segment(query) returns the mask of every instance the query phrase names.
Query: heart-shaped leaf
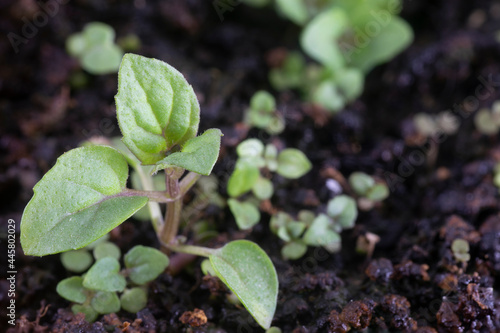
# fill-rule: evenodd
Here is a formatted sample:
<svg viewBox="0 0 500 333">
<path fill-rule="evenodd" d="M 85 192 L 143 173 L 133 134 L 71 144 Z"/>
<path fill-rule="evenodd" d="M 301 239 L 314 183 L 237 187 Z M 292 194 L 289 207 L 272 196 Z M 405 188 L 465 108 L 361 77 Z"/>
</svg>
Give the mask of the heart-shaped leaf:
<svg viewBox="0 0 500 333">
<path fill-rule="evenodd" d="M 96 260 L 103 259 L 101 258 L 107 257 L 111 257 L 118 260 L 121 256 L 121 251 L 119 247 L 113 243 L 109 242 L 103 242 L 95 247 L 93 251 L 93 254 Z"/>
<path fill-rule="evenodd" d="M 237 197 L 251 190 L 259 178 L 260 177 L 260 173 L 258 168 L 254 166 L 246 164 L 241 164 L 241 166 L 237 165 L 237 167 L 231 175 L 228 181 L 227 189 L 228 193 L 232 197 Z"/>
<path fill-rule="evenodd" d="M 83 286 L 88 289 L 111 292 L 124 290 L 126 285 L 126 281 L 124 277 L 119 274 L 120 268 L 120 264 L 115 258 L 109 257 L 105 257 L 98 260 L 88 271 L 83 281 Z"/>
<path fill-rule="evenodd" d="M 118 93 L 115 98 L 119 125 L 124 137 L 123 141 L 143 164 L 153 164 L 165 158 L 167 152 L 177 145 L 182 145 L 188 140 L 195 137 L 198 130 L 199 118 L 199 103 L 193 90 L 181 73 L 169 65 L 161 61 L 132 54 L 125 54 L 122 60 L 119 72 L 119 82 Z"/>
<path fill-rule="evenodd" d="M 119 311 L 121 306 L 120 300 L 115 292 L 99 291 L 94 296 L 91 301 L 91 305 L 94 310 L 101 314 L 107 314 Z"/>
<path fill-rule="evenodd" d="M 209 129 L 199 136 L 191 139 L 184 143 L 180 152 L 172 153 L 162 160 L 156 163 L 155 172 L 171 166 L 177 166 L 199 174 L 206 175 L 210 174 L 219 155 L 222 132 L 218 129 Z"/>
<path fill-rule="evenodd" d="M 144 288 L 137 287 L 129 289 L 124 291 L 120 298 L 121 305 L 123 309 L 131 313 L 136 313 L 146 307 L 147 303 L 147 292 Z"/>
<path fill-rule="evenodd" d="M 217 275 L 237 296 L 241 302 L 260 325 L 266 329 L 270 327 L 276 307 L 278 291 L 278 280 L 276 271 L 271 261 L 265 252 L 256 244 L 252 242 L 244 240 L 237 240 L 229 243 L 217 250 L 209 256 L 210 261 Z"/>
<path fill-rule="evenodd" d="M 327 214 L 334 219 L 334 221 L 340 225 L 344 229 L 348 229 L 354 227 L 355 223 L 358 213 L 356 202 L 354 199 L 346 195 L 339 195 L 334 198 L 328 202 L 327 209 Z"/>
<path fill-rule="evenodd" d="M 244 230 L 250 229 L 259 222 L 260 218 L 260 213 L 257 207 L 251 203 L 247 202 L 240 202 L 235 199 L 229 199 L 228 202 L 229 207 L 234 216 L 239 229 Z"/>
<path fill-rule="evenodd" d="M 124 258 L 125 265 L 129 270 L 129 278 L 135 283 L 141 285 L 154 280 L 165 270 L 169 263 L 168 257 L 162 252 L 150 247 L 140 246 L 136 246 L 129 251 L 128 251 Z"/>
<path fill-rule="evenodd" d="M 303 241 L 308 245 L 315 246 L 322 246 L 331 252 L 335 252 L 335 251 L 340 249 L 341 243 L 341 238 L 339 234 L 329 228 L 331 227 L 332 221 L 328 216 L 324 214 L 320 214 L 313 222 L 306 232 L 303 237 Z"/>
<path fill-rule="evenodd" d="M 104 146 L 87 146 L 71 150 L 60 157 L 56 164 L 38 183 L 34 188 L 34 195 L 25 209 L 21 223 L 21 243 L 25 254 L 41 256 L 84 247 L 107 233 L 132 215 L 149 201 L 146 197 L 130 196 L 125 190 L 128 173 L 128 166 L 126 161 L 120 153 L 112 148 Z"/>
<path fill-rule="evenodd" d="M 70 301 L 81 304 L 84 303 L 87 297 L 85 291 L 85 289 L 82 284 L 84 280 L 78 276 L 74 276 L 60 281 L 57 285 L 56 290 L 59 295 L 64 298 Z"/>
</svg>

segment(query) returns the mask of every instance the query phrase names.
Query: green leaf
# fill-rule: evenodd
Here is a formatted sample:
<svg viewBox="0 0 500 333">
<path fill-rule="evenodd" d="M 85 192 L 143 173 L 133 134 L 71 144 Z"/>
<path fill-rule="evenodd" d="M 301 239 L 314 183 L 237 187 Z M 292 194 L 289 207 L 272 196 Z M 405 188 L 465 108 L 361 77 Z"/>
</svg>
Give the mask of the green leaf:
<svg viewBox="0 0 500 333">
<path fill-rule="evenodd" d="M 25 254 L 41 256 L 80 248 L 85 246 L 104 235 L 131 216 L 149 201 L 146 197 L 129 196 L 124 192 L 128 175 L 128 167 L 127 163 L 121 154 L 113 148 L 102 146 L 88 146 L 71 150 L 60 157 L 55 165 L 38 183 L 34 188 L 34 195 L 25 209 L 21 223 L 21 243 Z"/>
<path fill-rule="evenodd" d="M 336 42 L 348 27 L 349 22 L 346 13 L 341 9 L 334 7 L 324 11 L 317 15 L 310 21 L 302 32 L 300 40 L 302 47 L 307 54 L 322 64 L 333 69 L 338 69 L 344 66 L 345 61 L 342 53 Z"/>
<path fill-rule="evenodd" d="M 340 250 L 341 242 L 341 238 L 339 234 L 331 230 L 330 226 L 332 222 L 330 218 L 324 214 L 320 214 L 314 221 L 303 236 L 303 240 L 307 245 L 316 246 L 322 246 L 331 252 L 335 252 Z"/>
<path fill-rule="evenodd" d="M 265 252 L 256 244 L 252 242 L 244 240 L 237 240 L 229 243 L 212 254 L 209 258 L 217 275 L 237 296 L 241 302 L 259 324 L 265 329 L 269 328 L 273 318 L 276 307 L 278 291 L 278 280 L 276 271 L 271 261 Z"/>
<path fill-rule="evenodd" d="M 312 92 L 311 100 L 329 111 L 334 112 L 339 111 L 343 109 L 346 103 L 345 97 L 341 93 L 338 86 L 335 82 L 331 80 L 327 80 L 319 84 Z"/>
<path fill-rule="evenodd" d="M 293 241 L 291 242 L 286 244 L 282 247 L 281 252 L 282 257 L 286 260 L 295 260 L 301 258 L 307 251 L 307 245 L 301 242 L 297 241 Z"/>
<path fill-rule="evenodd" d="M 339 195 L 334 198 L 328 202 L 327 209 L 327 214 L 334 219 L 335 222 L 342 226 L 343 229 L 353 228 L 358 214 L 356 203 L 354 199 L 346 195 Z"/>
<path fill-rule="evenodd" d="M 252 189 L 253 192 L 256 197 L 261 200 L 265 200 L 270 198 L 273 194 L 274 189 L 273 184 L 269 179 L 263 177 L 259 177 L 257 181 L 255 183 Z"/>
<path fill-rule="evenodd" d="M 261 140 L 255 139 L 251 138 L 253 139 L 248 139 L 243 141 L 237 146 L 236 150 L 239 157 L 245 157 L 254 158 L 262 156 L 262 155 L 264 151 L 264 146 Z"/>
<path fill-rule="evenodd" d="M 255 93 L 252 97 L 250 103 L 250 108 L 254 110 L 270 112 L 273 112 L 276 108 L 276 104 L 275 99 L 270 93 L 266 91 L 260 90 Z"/>
<path fill-rule="evenodd" d="M 114 42 L 115 34 L 114 29 L 110 26 L 104 23 L 100 22 L 93 22 L 86 24 L 82 32 L 82 34 L 85 39 L 90 46 L 106 44 L 110 44 Z"/>
<path fill-rule="evenodd" d="M 299 25 L 304 25 L 309 17 L 307 8 L 305 2 L 302 0 L 276 0 L 276 5 L 278 9 L 282 14 L 293 22 Z"/>
<path fill-rule="evenodd" d="M 229 178 L 227 188 L 228 194 L 232 197 L 237 197 L 251 190 L 259 178 L 260 177 L 260 173 L 258 168 L 253 166 L 245 165 L 242 167 L 236 168 Z"/>
<path fill-rule="evenodd" d="M 350 175 L 348 179 L 349 183 L 353 189 L 358 195 L 365 196 L 367 195 L 369 190 L 375 185 L 375 180 L 369 175 L 365 173 L 361 172 L 355 172 Z"/>
<path fill-rule="evenodd" d="M 289 222 L 293 221 L 292 217 L 288 214 L 281 211 L 271 217 L 270 224 L 270 228 L 273 233 L 277 234 L 280 228 L 282 227 L 286 227 L 286 226 Z"/>
<path fill-rule="evenodd" d="M 78 276 L 74 276 L 60 281 L 57 285 L 56 290 L 59 295 L 64 298 L 72 302 L 83 304 L 87 297 L 85 291 L 85 289 L 82 284 L 84 280 Z"/>
<path fill-rule="evenodd" d="M 103 242 L 95 247 L 93 251 L 94 257 L 97 260 L 107 257 L 110 257 L 119 260 L 121 256 L 121 252 L 119 247 L 116 245 L 110 242 Z"/>
<path fill-rule="evenodd" d="M 100 314 L 107 314 L 117 312 L 120 310 L 121 305 L 120 300 L 115 292 L 99 291 L 94 296 L 91 301 L 91 307 L 95 310 Z"/>
<path fill-rule="evenodd" d="M 124 290 L 126 285 L 126 281 L 124 277 L 119 274 L 120 268 L 120 264 L 116 259 L 109 257 L 105 257 L 98 260 L 88 271 L 83 281 L 83 286 L 88 289 L 111 292 Z"/>
<path fill-rule="evenodd" d="M 120 298 L 121 306 L 125 311 L 132 313 L 136 313 L 146 307 L 147 303 L 147 292 L 144 288 L 136 287 L 130 289 L 126 289 Z"/>
<path fill-rule="evenodd" d="M 378 183 L 369 190 L 366 197 L 370 200 L 380 202 L 378 201 L 382 201 L 385 199 L 389 196 L 389 190 L 386 184 Z"/>
<path fill-rule="evenodd" d="M 299 178 L 308 172 L 312 168 L 312 164 L 305 155 L 299 150 L 291 148 L 283 150 L 278 156 L 278 164 L 277 173 L 285 177 L 290 179 L 294 179 Z"/>
<path fill-rule="evenodd" d="M 123 51 L 117 46 L 113 44 L 106 44 L 102 45 L 98 45 L 87 51 L 82 55 L 80 60 L 83 69 L 92 74 L 97 75 L 102 75 L 106 74 L 115 73 L 118 71 L 123 55 Z"/>
<path fill-rule="evenodd" d="M 153 164 L 165 158 L 167 152 L 178 145 L 183 145 L 186 141 L 195 137 L 198 130 L 199 118 L 199 103 L 193 90 L 181 73 L 169 65 L 161 61 L 132 54 L 124 54 L 120 68 L 118 93 L 115 98 L 119 125 L 124 137 L 123 141 L 132 152 L 145 164 Z"/>
<path fill-rule="evenodd" d="M 173 166 L 177 166 L 200 174 L 208 176 L 211 172 L 216 161 L 217 161 L 219 154 L 222 132 L 218 129 L 209 129 L 200 136 L 190 139 L 184 143 L 180 152 L 176 152 L 169 155 L 161 161 L 157 162 L 154 172 Z"/>
<path fill-rule="evenodd" d="M 90 323 L 95 321 L 99 315 L 97 311 L 96 311 L 89 305 L 82 305 L 76 304 L 71 307 L 72 312 L 75 314 L 79 313 L 83 313 L 85 316 L 85 320 Z"/>
<path fill-rule="evenodd" d="M 129 277 L 135 284 L 141 285 L 154 280 L 164 271 L 169 264 L 169 260 L 167 256 L 159 250 L 152 248 L 138 245 L 134 247 L 125 255 L 124 260 L 125 265 L 129 270 Z"/>
<path fill-rule="evenodd" d="M 228 202 L 229 207 L 233 215 L 240 230 L 246 230 L 251 228 L 257 224 L 260 220 L 260 213 L 257 207 L 251 203 L 247 202 L 240 202 L 235 199 L 229 199 Z"/>
<path fill-rule="evenodd" d="M 93 259 L 91 255 L 88 251 L 84 249 L 69 251 L 61 254 L 61 261 L 64 267 L 69 271 L 77 273 L 81 273 L 87 270 L 91 266 Z"/>
</svg>

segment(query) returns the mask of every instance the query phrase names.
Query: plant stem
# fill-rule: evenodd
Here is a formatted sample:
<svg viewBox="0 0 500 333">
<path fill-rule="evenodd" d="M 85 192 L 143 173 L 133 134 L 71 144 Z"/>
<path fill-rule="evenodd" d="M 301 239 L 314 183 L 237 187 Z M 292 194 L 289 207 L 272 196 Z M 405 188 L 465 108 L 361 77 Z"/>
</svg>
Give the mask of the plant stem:
<svg viewBox="0 0 500 333">
<path fill-rule="evenodd" d="M 181 196 L 184 196 L 189 190 L 197 181 L 203 175 L 192 172 L 190 172 L 181 180 L 180 185 Z"/>
<path fill-rule="evenodd" d="M 204 257 L 208 257 L 211 255 L 215 254 L 218 250 L 219 249 L 214 249 L 198 246 L 191 245 L 173 244 L 164 244 L 166 243 L 162 244 L 167 247 L 169 249 L 173 251 L 190 254 Z"/>
<path fill-rule="evenodd" d="M 170 197 L 167 192 L 159 191 L 147 191 L 131 189 L 126 188 L 123 192 L 121 192 L 119 196 L 137 196 L 148 197 L 150 200 L 161 203 L 170 203 L 175 201 L 179 199 L 178 197 Z"/>
<path fill-rule="evenodd" d="M 153 226 L 156 232 L 157 232 L 163 227 L 164 223 L 163 216 L 158 202 L 153 201 L 149 200 L 147 204 L 151 217 Z M 143 169 L 140 165 L 135 165 L 137 166 L 133 166 L 139 177 L 142 184 L 142 188 L 147 191 L 154 191 L 154 187 L 152 182 L 152 178 L 146 175 Z"/>
<path fill-rule="evenodd" d="M 159 239 L 166 244 L 170 244 L 174 240 L 179 228 L 182 207 L 183 203 L 181 199 L 175 200 L 177 201 L 167 203 L 165 221 L 164 225 L 160 232 Z"/>
</svg>

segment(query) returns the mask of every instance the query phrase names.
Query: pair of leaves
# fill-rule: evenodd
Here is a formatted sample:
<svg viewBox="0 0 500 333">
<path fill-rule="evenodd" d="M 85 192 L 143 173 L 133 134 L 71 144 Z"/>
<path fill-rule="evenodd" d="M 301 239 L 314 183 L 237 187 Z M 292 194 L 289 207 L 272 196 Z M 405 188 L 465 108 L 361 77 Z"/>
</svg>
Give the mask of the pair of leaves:
<svg viewBox="0 0 500 333">
<path fill-rule="evenodd" d="M 177 166 L 204 175 L 209 175 L 219 155 L 221 131 L 217 129 L 211 129 L 207 131 L 200 137 L 196 137 L 199 123 L 199 104 L 193 89 L 185 79 L 181 73 L 171 66 L 161 61 L 127 53 L 123 58 L 119 73 L 119 82 L 118 93 L 115 98 L 119 125 L 123 135 L 123 142 L 143 164 L 155 164 L 155 171 L 172 166 Z M 180 152 L 172 151 L 180 146 Z"/>
</svg>

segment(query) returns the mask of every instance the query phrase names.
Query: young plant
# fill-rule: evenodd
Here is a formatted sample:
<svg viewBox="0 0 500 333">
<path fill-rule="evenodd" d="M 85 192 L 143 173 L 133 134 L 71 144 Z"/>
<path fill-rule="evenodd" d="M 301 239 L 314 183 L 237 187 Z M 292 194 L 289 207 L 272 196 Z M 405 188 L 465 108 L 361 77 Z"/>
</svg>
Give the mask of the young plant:
<svg viewBox="0 0 500 333">
<path fill-rule="evenodd" d="M 495 101 L 492 106 L 491 109 L 485 108 L 480 109 L 476 114 L 474 118 L 474 122 L 477 129 L 482 133 L 486 135 L 494 135 L 498 133 L 500 128 L 500 101 Z"/>
<path fill-rule="evenodd" d="M 68 53 L 73 57 L 78 58 L 83 69 L 92 74 L 97 75 L 108 74 L 117 72 L 123 55 L 122 49 L 114 43 L 115 35 L 114 29 L 109 25 L 99 22 L 91 22 L 85 26 L 82 32 L 71 35 L 66 42 L 66 48 Z"/>
<path fill-rule="evenodd" d="M 350 175 L 348 180 L 351 187 L 358 196 L 358 206 L 363 210 L 369 210 L 373 208 L 375 204 L 384 200 L 389 196 L 389 190 L 386 184 L 382 182 L 378 182 L 371 176 L 365 173 L 361 172 L 355 172 Z"/>
<path fill-rule="evenodd" d="M 458 239 L 453 240 L 451 247 L 455 260 L 456 260 L 465 264 L 471 259 L 469 252 L 470 249 L 469 244 L 466 240 L 458 238 Z"/>
<path fill-rule="evenodd" d="M 418 113 L 413 117 L 413 121 L 415 128 L 419 134 L 426 138 L 434 138 L 443 133 L 449 135 L 455 134 L 457 131 L 460 124 L 458 118 L 449 111 L 444 111 L 434 116 L 427 113 Z"/>
<path fill-rule="evenodd" d="M 96 261 L 84 275 L 69 277 L 59 282 L 56 289 L 60 296 L 74 303 L 72 310 L 75 314 L 80 312 L 85 314 L 86 321 L 93 322 L 99 314 L 106 314 L 119 311 L 120 308 L 131 313 L 135 313 L 143 309 L 147 303 L 147 284 L 157 278 L 169 264 L 169 259 L 165 254 L 153 248 L 141 246 L 134 246 L 124 257 L 125 268 L 120 270 L 119 260 L 121 256 L 119 248 L 112 243 L 104 241 L 96 245 L 93 252 Z M 62 259 L 68 254 L 75 253 L 74 260 L 78 262 L 80 253 L 89 253 L 83 250 L 65 252 L 61 255 Z M 63 259 L 64 267 L 69 268 L 67 264 Z"/>
<path fill-rule="evenodd" d="M 251 126 L 263 129 L 269 134 L 272 135 L 280 134 L 285 128 L 285 120 L 277 111 L 275 98 L 269 93 L 265 91 L 258 91 L 252 96 L 249 109 L 246 110 L 245 118 L 245 122 Z"/>
<path fill-rule="evenodd" d="M 272 182 L 261 174 L 261 170 L 267 169 L 289 179 L 296 179 L 301 177 L 305 174 L 312 168 L 312 164 L 300 150 L 292 148 L 288 148 L 278 153 L 277 149 L 272 143 L 265 146 L 259 139 L 247 139 L 239 144 L 237 148 L 238 159 L 235 168 L 228 181 L 227 190 L 230 197 L 228 204 L 233 214 L 240 229 L 249 229 L 259 222 L 260 218 L 260 213 L 258 209 L 259 201 L 268 199 L 272 197 L 274 191 L 274 187 Z M 251 190 L 256 199 L 250 199 L 243 201 L 236 199 L 250 192 Z"/>
<path fill-rule="evenodd" d="M 326 209 L 326 213 L 321 213 L 316 216 L 313 212 L 307 211 L 300 211 L 296 221 L 288 213 L 280 212 L 271 218 L 270 227 L 273 232 L 281 239 L 286 242 L 281 251 L 283 258 L 288 259 L 298 259 L 304 255 L 307 250 L 307 246 L 321 246 L 330 252 L 338 252 L 341 248 L 341 238 L 340 234 L 342 230 L 353 228 L 358 214 L 355 200 L 349 196 L 343 195 L 339 195 L 329 201 Z"/>
<path fill-rule="evenodd" d="M 117 115 L 124 143 L 118 150 L 112 147 L 91 145 L 74 149 L 59 157 L 56 164 L 34 187 L 34 195 L 25 209 L 21 223 L 21 245 L 26 255 L 42 256 L 82 248 L 104 235 L 147 205 L 151 213 L 153 226 L 164 249 L 208 257 L 216 274 L 236 295 L 260 325 L 265 328 L 270 327 L 276 306 L 278 287 L 277 275 L 271 260 L 257 244 L 243 240 L 233 241 L 218 249 L 184 244 L 177 237 L 182 209 L 183 197 L 202 175 L 209 175 L 218 157 L 222 132 L 218 129 L 210 129 L 197 137 L 199 118 L 199 104 L 193 89 L 176 69 L 161 61 L 127 53 L 123 58 L 119 71 L 118 90 L 116 97 Z M 148 177 L 144 177 L 146 172 L 165 172 L 165 191 L 155 191 L 151 181 Z M 126 188 L 130 166 L 140 175 L 143 190 Z M 107 266 L 109 273 L 119 284 L 114 291 L 124 289 L 124 284 L 118 273 L 120 267 L 115 264 Z M 83 287 L 96 290 L 106 283 L 99 274 Z M 158 204 L 164 203 L 168 206 L 164 218 Z"/>
</svg>

